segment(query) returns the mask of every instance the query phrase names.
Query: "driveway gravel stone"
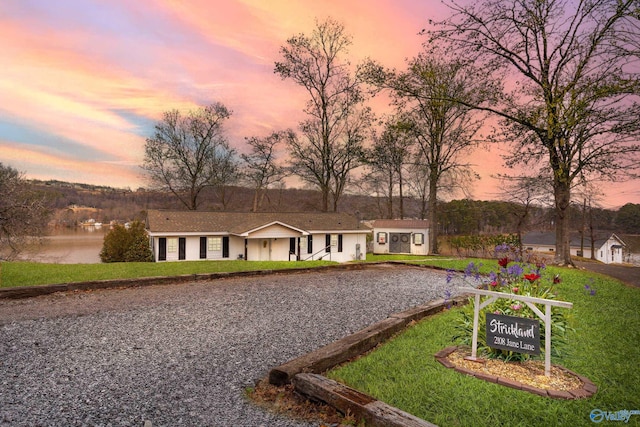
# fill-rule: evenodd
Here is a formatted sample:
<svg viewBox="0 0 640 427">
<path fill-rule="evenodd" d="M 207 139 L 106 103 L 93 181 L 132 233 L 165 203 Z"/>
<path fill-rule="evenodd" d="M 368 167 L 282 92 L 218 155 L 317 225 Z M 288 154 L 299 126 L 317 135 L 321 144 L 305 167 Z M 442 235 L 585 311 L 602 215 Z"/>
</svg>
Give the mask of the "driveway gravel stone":
<svg viewBox="0 0 640 427">
<path fill-rule="evenodd" d="M 379 265 L 362 270 L 272 275 L 136 288 L 67 293 L 22 300 L 0 300 L 0 426 L 234 426 L 311 426 L 316 424 L 297 421 L 267 412 L 248 401 L 244 395 L 245 389 L 267 374 L 269 369 L 363 328 L 392 314 L 443 296 L 447 286 L 456 294 L 454 284 L 446 284 L 446 272 L 419 268 Z"/>
</svg>

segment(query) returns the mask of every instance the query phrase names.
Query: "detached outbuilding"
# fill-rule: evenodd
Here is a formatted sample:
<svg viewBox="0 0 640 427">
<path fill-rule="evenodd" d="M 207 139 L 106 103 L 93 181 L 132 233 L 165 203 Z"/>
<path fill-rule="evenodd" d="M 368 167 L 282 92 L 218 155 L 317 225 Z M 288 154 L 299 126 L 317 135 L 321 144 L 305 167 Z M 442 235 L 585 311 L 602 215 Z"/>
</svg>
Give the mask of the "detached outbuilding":
<svg viewBox="0 0 640 427">
<path fill-rule="evenodd" d="M 626 245 L 623 239 L 612 233 L 598 235 L 594 240 L 593 245 L 595 249 L 595 253 L 593 258 L 606 264 L 615 263 L 623 263 L 623 250 Z M 555 232 L 530 232 L 522 237 L 522 244 L 525 249 L 541 252 L 554 252 L 556 240 Z M 571 233 L 570 238 L 570 251 L 571 255 L 587 258 L 591 258 L 591 238 L 585 235 L 582 242 L 578 233 Z"/>
<path fill-rule="evenodd" d="M 427 255 L 429 252 L 429 222 L 425 220 L 376 220 L 372 222 L 373 232 L 373 254 L 400 254 Z"/>
<path fill-rule="evenodd" d="M 334 213 L 214 212 L 149 210 L 147 215 L 146 226 L 150 239 L 155 261 L 209 260 L 242 259 L 253 261 L 326 260 L 344 262 L 365 258 L 366 238 L 371 230 L 361 225 L 354 216 L 342 213 Z"/>
</svg>

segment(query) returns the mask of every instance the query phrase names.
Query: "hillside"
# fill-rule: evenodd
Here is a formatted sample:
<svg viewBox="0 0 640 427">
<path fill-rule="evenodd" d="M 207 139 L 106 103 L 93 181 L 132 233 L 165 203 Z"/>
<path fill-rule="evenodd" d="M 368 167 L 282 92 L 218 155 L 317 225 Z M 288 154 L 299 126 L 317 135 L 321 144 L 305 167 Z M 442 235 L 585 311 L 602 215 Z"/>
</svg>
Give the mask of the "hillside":
<svg viewBox="0 0 640 427">
<path fill-rule="evenodd" d="M 107 223 L 113 220 L 121 222 L 144 219 L 147 209 L 186 209 L 172 193 L 142 189 L 133 190 L 56 181 L 32 181 L 33 186 L 52 195 L 54 211 L 53 226 L 74 226 L 91 218 L 99 222 Z M 523 209 L 517 204 L 501 201 L 479 201 L 466 199 L 440 203 L 439 234 L 513 233 L 517 231 L 517 225 Z M 321 194 L 314 189 L 269 189 L 261 207 L 262 211 L 296 212 L 303 211 L 319 211 L 321 204 Z M 245 187 L 232 186 L 221 188 L 206 188 L 201 195 L 200 210 L 250 212 L 253 202 L 254 190 Z M 352 214 L 362 219 L 372 219 L 385 218 L 387 213 L 387 198 L 369 195 L 347 194 L 340 199 L 338 210 Z M 553 228 L 553 210 L 539 206 L 530 210 L 522 230 L 548 230 Z M 621 228 L 616 223 L 616 211 L 595 208 L 586 214 L 591 214 L 594 229 L 621 232 Z M 418 199 L 404 198 L 404 218 L 421 218 L 423 210 Z M 571 212 L 576 231 L 581 227 L 583 215 L 578 205 Z M 394 200 L 394 210 L 398 218 L 398 200 Z M 640 234 L 640 230 L 627 230 L 625 234 Z"/>
</svg>

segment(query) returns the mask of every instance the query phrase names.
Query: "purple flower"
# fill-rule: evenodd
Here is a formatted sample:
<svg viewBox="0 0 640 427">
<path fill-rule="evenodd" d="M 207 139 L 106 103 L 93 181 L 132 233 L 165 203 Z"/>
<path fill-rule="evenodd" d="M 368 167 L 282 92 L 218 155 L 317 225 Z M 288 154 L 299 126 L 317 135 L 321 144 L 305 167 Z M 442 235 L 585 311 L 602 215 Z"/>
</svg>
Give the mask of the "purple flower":
<svg viewBox="0 0 640 427">
<path fill-rule="evenodd" d="M 511 308 L 516 311 L 520 310 L 522 307 L 522 305 L 520 304 L 513 304 L 515 305 L 511 305 Z"/>
<path fill-rule="evenodd" d="M 474 262 L 470 262 L 464 270 L 465 276 L 471 276 L 475 270 L 477 270 L 476 266 L 475 266 Z"/>
<path fill-rule="evenodd" d="M 524 271 L 522 267 L 518 264 L 511 264 L 507 269 L 507 273 L 512 276 L 517 277 L 521 276 L 522 275 Z"/>
<path fill-rule="evenodd" d="M 451 282 L 455 275 L 455 270 L 451 269 L 447 269 L 449 270 L 446 270 L 447 274 L 446 279 L 446 283 L 448 284 Z"/>
<path fill-rule="evenodd" d="M 498 275 L 493 271 L 491 271 L 489 275 L 489 280 L 492 282 L 497 282 L 498 280 Z"/>
</svg>

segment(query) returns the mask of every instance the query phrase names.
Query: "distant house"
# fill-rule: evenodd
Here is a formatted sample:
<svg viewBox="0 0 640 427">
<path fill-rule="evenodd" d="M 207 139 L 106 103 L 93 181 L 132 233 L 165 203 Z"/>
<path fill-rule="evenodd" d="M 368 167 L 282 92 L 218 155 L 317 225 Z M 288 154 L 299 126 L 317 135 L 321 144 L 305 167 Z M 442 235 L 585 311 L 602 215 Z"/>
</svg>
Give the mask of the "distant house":
<svg viewBox="0 0 640 427">
<path fill-rule="evenodd" d="M 624 254 L 623 258 L 624 262 L 632 264 L 640 267 L 640 235 L 630 235 L 626 234 L 620 236 L 625 242 Z"/>
<path fill-rule="evenodd" d="M 600 235 L 594 240 L 595 254 L 595 259 L 607 264 L 612 263 L 624 263 L 623 250 L 626 245 L 617 235 L 611 233 Z M 522 244 L 525 249 L 542 252 L 554 252 L 556 239 L 555 232 L 530 232 L 522 237 Z M 581 256 L 585 258 L 591 258 L 591 240 L 589 236 L 584 236 L 583 252 L 581 249 L 581 241 L 579 233 L 572 233 L 570 237 L 570 252 L 572 256 Z"/>
<path fill-rule="evenodd" d="M 365 258 L 366 236 L 371 233 L 368 228 L 361 226 L 356 218 L 348 214 L 336 213 L 259 213 L 223 212 L 174 211 L 150 210 L 147 215 L 146 226 L 151 242 L 155 261 L 204 260 L 241 259 L 255 261 L 317 260 L 321 259 L 342 262 Z"/>
<path fill-rule="evenodd" d="M 428 221 L 424 220 L 376 220 L 371 223 L 373 230 L 373 254 L 403 254 L 426 255 L 429 253 L 429 230 Z"/>
</svg>

